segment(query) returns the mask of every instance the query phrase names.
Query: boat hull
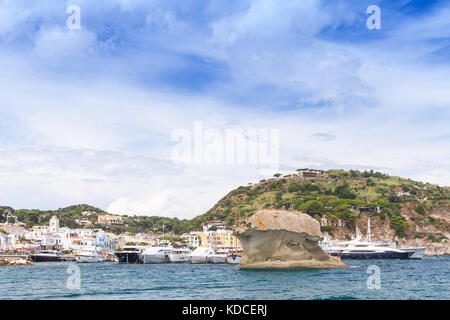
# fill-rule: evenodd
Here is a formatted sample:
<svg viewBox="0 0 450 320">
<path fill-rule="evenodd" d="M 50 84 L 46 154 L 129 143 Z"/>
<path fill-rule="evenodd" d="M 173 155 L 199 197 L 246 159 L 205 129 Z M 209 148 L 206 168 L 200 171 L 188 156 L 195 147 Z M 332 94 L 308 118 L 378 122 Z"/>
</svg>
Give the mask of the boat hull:
<svg viewBox="0 0 450 320">
<path fill-rule="evenodd" d="M 189 261 L 189 255 L 185 254 L 169 254 L 169 259 L 170 263 L 188 263 Z"/>
<path fill-rule="evenodd" d="M 357 252 L 342 252 L 341 251 L 340 256 L 342 259 L 407 259 L 414 253 L 409 251 L 404 251 L 406 252 L 363 252 L 365 253 Z M 332 252 L 331 255 L 334 256 L 338 256 L 339 254 L 337 253 Z"/>
<path fill-rule="evenodd" d="M 209 259 L 210 263 L 215 264 L 225 264 L 226 262 L 227 256 L 225 255 L 212 255 L 208 257 L 210 258 Z"/>
<path fill-rule="evenodd" d="M 140 256 L 138 252 L 116 252 L 115 254 L 119 261 L 119 263 L 142 263 Z"/>
<path fill-rule="evenodd" d="M 75 259 L 76 262 L 81 263 L 99 263 L 104 261 L 105 260 L 101 257 L 97 256 L 76 256 Z"/>
<path fill-rule="evenodd" d="M 165 255 L 156 254 L 154 255 L 142 255 L 142 260 L 144 264 L 156 264 L 167 263 L 168 261 L 168 257 Z"/>
<path fill-rule="evenodd" d="M 30 257 L 33 262 L 59 262 L 63 261 L 62 257 L 56 256 L 51 256 L 35 255 L 31 255 L 31 257 Z"/>
<path fill-rule="evenodd" d="M 190 258 L 190 262 L 193 264 L 205 264 L 210 262 L 208 256 L 191 256 Z"/>
</svg>

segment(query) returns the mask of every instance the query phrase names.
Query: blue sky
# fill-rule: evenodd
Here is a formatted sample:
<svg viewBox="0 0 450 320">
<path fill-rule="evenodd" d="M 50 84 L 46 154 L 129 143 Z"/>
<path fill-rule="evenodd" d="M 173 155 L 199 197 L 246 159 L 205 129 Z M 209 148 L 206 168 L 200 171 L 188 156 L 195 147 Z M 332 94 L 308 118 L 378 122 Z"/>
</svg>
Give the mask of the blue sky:
<svg viewBox="0 0 450 320">
<path fill-rule="evenodd" d="M 12 1 L 2 0 L 0 6 L 0 204 L 22 208 L 56 208 L 75 203 L 88 203 L 119 213 L 191 217 L 204 212 L 231 189 L 267 177 L 258 165 L 182 165 L 173 163 L 170 158 L 172 147 L 171 134 L 178 129 L 192 129 L 194 121 L 202 121 L 205 127 L 223 130 L 234 128 L 280 129 L 280 172 L 291 172 L 300 167 L 373 169 L 442 185 L 450 185 L 449 119 L 450 115 L 450 3 L 446 1 L 288 1 L 158 1 L 130 0 Z M 367 7 L 374 4 L 381 8 L 381 30 L 370 30 L 366 27 Z M 69 30 L 66 26 L 68 5 L 79 5 L 81 12 L 81 30 Z"/>
</svg>

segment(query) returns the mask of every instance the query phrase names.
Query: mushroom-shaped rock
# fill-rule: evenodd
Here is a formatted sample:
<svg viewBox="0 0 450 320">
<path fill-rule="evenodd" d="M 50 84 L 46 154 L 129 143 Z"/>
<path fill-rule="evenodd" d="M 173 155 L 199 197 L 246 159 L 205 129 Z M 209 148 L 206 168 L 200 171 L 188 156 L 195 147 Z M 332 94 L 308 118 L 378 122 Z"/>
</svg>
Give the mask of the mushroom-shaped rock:
<svg viewBox="0 0 450 320">
<path fill-rule="evenodd" d="M 237 235 L 243 247 L 243 255 L 240 262 L 240 268 L 247 268 L 263 269 L 268 268 L 325 268 L 346 267 L 348 266 L 338 259 L 330 256 L 324 252 L 318 244 L 319 240 L 323 239 L 319 222 L 308 215 L 297 211 L 271 210 L 261 210 L 256 213 L 245 220 L 244 224 L 237 230 Z"/>
</svg>

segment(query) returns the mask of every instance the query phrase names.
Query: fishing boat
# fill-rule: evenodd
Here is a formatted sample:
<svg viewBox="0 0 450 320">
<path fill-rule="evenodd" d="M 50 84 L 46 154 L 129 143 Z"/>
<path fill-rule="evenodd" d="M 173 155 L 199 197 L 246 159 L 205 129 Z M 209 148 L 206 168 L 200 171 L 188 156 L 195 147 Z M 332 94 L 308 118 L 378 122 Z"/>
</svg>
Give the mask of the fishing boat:
<svg viewBox="0 0 450 320">
<path fill-rule="evenodd" d="M 213 249 L 209 247 L 198 247 L 189 255 L 189 259 L 192 264 L 201 264 L 208 263 L 210 262 L 209 257 L 211 255 L 215 252 L 214 251 Z"/>
<path fill-rule="evenodd" d="M 169 260 L 169 255 L 172 251 L 174 249 L 170 246 L 157 246 L 153 247 L 150 247 L 144 250 L 141 255 L 141 259 L 144 264 L 152 264 L 167 263 L 171 260 Z"/>
<path fill-rule="evenodd" d="M 227 261 L 228 251 L 224 250 L 217 250 L 212 253 L 212 254 L 208 256 L 210 263 L 217 264 L 223 264 L 227 263 Z"/>
<path fill-rule="evenodd" d="M 89 247 L 82 249 L 80 252 L 75 255 L 75 261 L 79 263 L 97 263 L 102 262 L 104 261 L 104 257 L 102 253 L 98 252 L 96 248 L 94 247 Z"/>
<path fill-rule="evenodd" d="M 30 255 L 31 260 L 34 262 L 59 262 L 63 261 L 63 259 L 59 251 L 53 250 L 43 250 L 38 253 L 37 253 Z"/>
<path fill-rule="evenodd" d="M 191 260 L 189 260 L 189 256 L 192 251 L 190 249 L 186 248 L 175 248 L 177 249 L 173 249 L 169 254 L 169 259 L 170 263 L 187 263 Z"/>
<path fill-rule="evenodd" d="M 122 250 L 120 251 L 115 252 L 116 257 L 117 257 L 120 263 L 142 263 L 141 257 L 141 253 L 145 250 L 146 246 L 124 246 Z"/>
</svg>

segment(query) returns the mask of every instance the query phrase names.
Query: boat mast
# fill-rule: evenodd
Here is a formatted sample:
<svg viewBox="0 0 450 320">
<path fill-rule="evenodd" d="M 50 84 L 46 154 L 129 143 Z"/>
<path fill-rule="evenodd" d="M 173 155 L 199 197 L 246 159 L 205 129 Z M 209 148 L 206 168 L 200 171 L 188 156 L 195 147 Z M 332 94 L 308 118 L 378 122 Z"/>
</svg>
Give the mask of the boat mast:
<svg viewBox="0 0 450 320">
<path fill-rule="evenodd" d="M 235 209 L 235 252 L 237 255 L 237 233 L 236 235 L 237 231 L 237 209 Z"/>
<path fill-rule="evenodd" d="M 371 242 L 371 236 L 370 221 L 370 216 L 368 219 L 368 242 Z"/>
</svg>

